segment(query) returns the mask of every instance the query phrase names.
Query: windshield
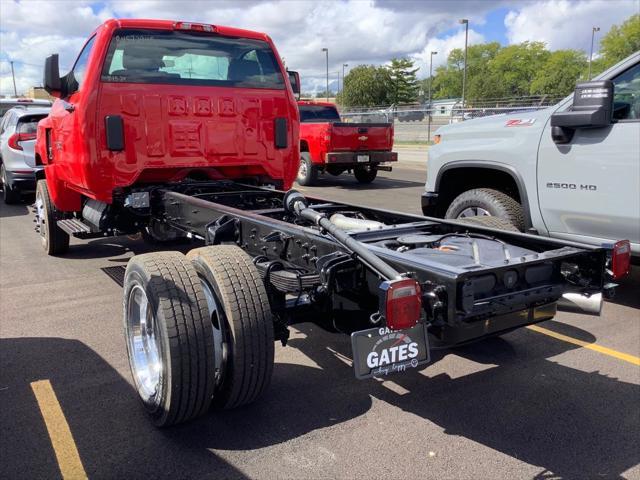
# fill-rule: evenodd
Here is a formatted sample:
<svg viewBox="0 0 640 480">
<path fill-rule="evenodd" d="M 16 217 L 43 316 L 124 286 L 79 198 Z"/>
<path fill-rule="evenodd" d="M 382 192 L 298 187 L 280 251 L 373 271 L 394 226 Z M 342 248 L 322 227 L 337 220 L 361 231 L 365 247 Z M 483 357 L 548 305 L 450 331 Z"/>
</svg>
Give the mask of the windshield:
<svg viewBox="0 0 640 480">
<path fill-rule="evenodd" d="M 282 74 L 273 52 L 267 42 L 243 38 L 235 38 L 178 31 L 121 29 L 116 31 L 112 37 L 102 73 L 102 82 L 111 82 L 220 86 L 268 89 L 284 89 L 285 85 Z"/>
<path fill-rule="evenodd" d="M 303 122 L 339 122 L 340 118 L 336 108 L 332 106 L 323 106 L 299 105 L 300 117 L 300 121 Z"/>
</svg>

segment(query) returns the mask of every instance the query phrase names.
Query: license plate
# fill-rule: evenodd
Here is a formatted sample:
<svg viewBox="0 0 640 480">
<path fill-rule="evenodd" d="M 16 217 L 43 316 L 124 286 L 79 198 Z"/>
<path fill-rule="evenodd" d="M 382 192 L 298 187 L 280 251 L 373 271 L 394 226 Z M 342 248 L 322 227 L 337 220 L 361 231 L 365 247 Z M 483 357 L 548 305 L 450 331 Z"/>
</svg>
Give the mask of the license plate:
<svg viewBox="0 0 640 480">
<path fill-rule="evenodd" d="M 426 326 L 420 323 L 406 330 L 393 331 L 385 327 L 371 329 L 355 332 L 351 334 L 355 378 L 361 379 L 384 376 L 394 373 L 402 372 L 428 363 L 430 359 Z"/>
<path fill-rule="evenodd" d="M 357 162 L 360 163 L 365 163 L 369 162 L 369 155 L 357 155 Z"/>
</svg>

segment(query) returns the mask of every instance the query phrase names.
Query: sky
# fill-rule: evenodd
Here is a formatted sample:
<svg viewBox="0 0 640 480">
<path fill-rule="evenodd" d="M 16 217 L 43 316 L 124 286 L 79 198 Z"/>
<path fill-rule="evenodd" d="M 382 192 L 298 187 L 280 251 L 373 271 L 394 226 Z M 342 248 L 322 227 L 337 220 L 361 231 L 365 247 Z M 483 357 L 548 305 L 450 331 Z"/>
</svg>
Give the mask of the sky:
<svg viewBox="0 0 640 480">
<path fill-rule="evenodd" d="M 265 32 L 270 35 L 289 69 L 300 71 L 304 92 L 317 92 L 325 89 L 325 48 L 329 49 L 330 90 L 337 90 L 343 64 L 348 64 L 345 70 L 360 64 L 384 64 L 394 57 L 409 57 L 417 61 L 419 79 L 428 76 L 430 51 L 437 51 L 433 58 L 433 68 L 443 64 L 452 48 L 464 48 L 464 26 L 457 22 L 462 18 L 469 18 L 469 44 L 497 41 L 504 45 L 529 41 L 544 41 L 551 50 L 573 48 L 589 52 L 593 25 L 600 27 L 594 49 L 597 55 L 599 36 L 640 10 L 640 0 L 293 0 L 212 0 L 208 1 L 122 0 L 93 1 L 81 0 L 0 0 L 0 94 L 9 95 L 14 92 L 9 61 L 13 59 L 18 93 L 25 92 L 29 86 L 41 85 L 44 58 L 51 53 L 60 53 L 61 75 L 71 66 L 84 42 L 95 27 L 108 18 L 156 18 L 226 25 Z"/>
</svg>

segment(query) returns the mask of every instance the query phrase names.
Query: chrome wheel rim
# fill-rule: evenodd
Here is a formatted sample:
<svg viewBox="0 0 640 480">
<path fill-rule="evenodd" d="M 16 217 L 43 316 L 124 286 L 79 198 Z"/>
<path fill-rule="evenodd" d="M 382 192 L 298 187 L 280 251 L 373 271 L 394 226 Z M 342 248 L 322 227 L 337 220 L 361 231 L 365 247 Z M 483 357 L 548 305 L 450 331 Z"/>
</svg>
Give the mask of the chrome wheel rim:
<svg viewBox="0 0 640 480">
<path fill-rule="evenodd" d="M 140 396 L 145 403 L 156 406 L 160 397 L 159 393 L 163 371 L 163 367 L 160 352 L 156 321 L 145 291 L 140 285 L 136 285 L 130 291 L 128 301 L 127 317 L 126 321 L 130 364 L 137 389 Z"/>
<path fill-rule="evenodd" d="M 208 308 L 209 316 L 212 325 L 214 354 L 214 369 L 215 385 L 219 384 L 223 375 L 223 369 L 225 362 L 224 339 L 222 328 L 224 320 L 224 311 L 221 303 L 210 284 L 204 277 L 200 276 L 200 279 Z"/>
<path fill-rule="evenodd" d="M 298 177 L 302 179 L 306 178 L 307 174 L 307 165 L 305 161 L 303 160 L 302 159 L 299 166 Z"/>
<path fill-rule="evenodd" d="M 469 207 L 463 210 L 457 217 L 458 218 L 464 218 L 476 216 L 491 216 L 490 212 L 487 211 L 487 210 L 480 207 L 474 207 L 476 206 L 472 207 Z"/>
<path fill-rule="evenodd" d="M 36 194 L 35 204 L 35 208 L 36 226 L 41 238 L 43 245 L 46 245 L 45 217 L 44 202 L 39 189 Z"/>
</svg>

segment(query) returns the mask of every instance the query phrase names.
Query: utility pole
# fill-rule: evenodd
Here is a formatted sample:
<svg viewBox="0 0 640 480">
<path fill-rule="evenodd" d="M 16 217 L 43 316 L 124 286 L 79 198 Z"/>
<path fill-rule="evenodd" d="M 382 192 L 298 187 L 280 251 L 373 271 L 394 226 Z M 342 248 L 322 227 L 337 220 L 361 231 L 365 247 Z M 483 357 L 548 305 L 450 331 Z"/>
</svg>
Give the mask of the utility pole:
<svg viewBox="0 0 640 480">
<path fill-rule="evenodd" d="M 14 66 L 14 62 L 12 61 L 10 61 L 12 77 L 13 81 L 14 92 L 14 96 L 17 97 L 17 91 L 15 79 Z"/>
<path fill-rule="evenodd" d="M 437 51 L 430 51 L 430 62 L 429 79 L 428 102 L 429 113 L 428 114 L 428 143 L 430 140 L 431 131 L 432 115 L 432 83 L 433 77 L 432 73 L 433 55 L 437 54 Z"/>
<path fill-rule="evenodd" d="M 325 52 L 326 56 L 326 100 L 328 103 L 329 99 L 329 65 L 328 48 L 322 48 L 322 51 Z"/>
<path fill-rule="evenodd" d="M 463 81 L 462 90 L 462 103 L 463 115 L 464 117 L 465 99 L 466 87 L 467 65 L 468 36 L 468 31 L 469 19 L 459 19 L 459 23 L 465 25 L 465 36 L 464 59 Z"/>
<path fill-rule="evenodd" d="M 600 30 L 600 28 L 595 26 L 592 29 L 591 46 L 589 60 L 589 66 L 588 79 L 591 80 L 592 76 L 592 59 L 593 55 L 594 39 L 595 33 Z"/>
</svg>

